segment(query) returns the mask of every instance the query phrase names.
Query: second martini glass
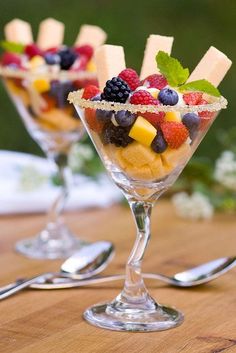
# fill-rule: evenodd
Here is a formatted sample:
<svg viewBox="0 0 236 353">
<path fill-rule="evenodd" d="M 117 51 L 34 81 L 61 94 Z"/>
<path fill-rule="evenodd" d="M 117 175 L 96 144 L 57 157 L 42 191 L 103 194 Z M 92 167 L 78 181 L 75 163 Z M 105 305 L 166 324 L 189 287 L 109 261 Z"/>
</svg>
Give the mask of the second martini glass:
<svg viewBox="0 0 236 353">
<path fill-rule="evenodd" d="M 31 73 L 17 69 L 5 68 L 1 68 L 1 74 L 8 93 L 16 107 L 30 135 L 35 139 L 47 156 L 49 160 L 53 162 L 56 167 L 61 187 L 60 193 L 48 213 L 48 222 L 45 228 L 35 237 L 19 241 L 16 245 L 16 250 L 22 254 L 32 258 L 49 259 L 65 258 L 69 256 L 85 243 L 77 237 L 75 237 L 64 222 L 61 216 L 68 194 L 71 178 L 70 171 L 68 167 L 68 156 L 71 148 L 74 143 L 79 141 L 83 135 L 84 131 L 81 121 L 75 116 L 74 111 L 67 101 L 67 95 L 73 89 L 75 80 L 79 81 L 93 82 L 95 78 L 94 73 L 84 72 L 76 73 L 64 71 L 57 73 Z M 40 87 L 46 88 L 51 88 L 40 93 Z"/>
<path fill-rule="evenodd" d="M 85 319 L 93 325 L 108 329 L 122 331 L 158 331 L 172 328 L 182 323 L 183 319 L 182 313 L 175 309 L 159 304 L 148 293 L 142 277 L 142 261 L 150 236 L 150 218 L 152 209 L 157 199 L 174 183 L 206 133 L 220 110 L 226 107 L 227 102 L 223 97 L 215 99 L 211 104 L 194 106 L 170 106 L 142 105 L 136 106 L 131 104 L 113 103 L 102 101 L 90 101 L 82 98 L 82 91 L 70 93 L 69 98 L 74 105 L 90 136 L 110 176 L 118 187 L 122 190 L 130 206 L 136 224 L 137 234 L 136 240 L 126 265 L 126 277 L 123 290 L 113 301 L 95 305 L 87 309 L 84 314 Z M 196 133 L 178 149 L 168 149 L 162 154 L 156 153 L 149 148 L 135 141 L 131 141 L 127 136 L 126 128 L 119 129 L 119 139 L 122 134 L 126 134 L 125 144 L 119 147 L 111 143 L 109 130 L 111 125 L 98 126 L 97 116 L 101 115 L 101 111 L 107 111 L 106 117 L 119 112 L 139 116 L 143 114 L 157 114 L 170 112 L 182 115 L 188 113 L 211 112 L 211 118 L 206 119 L 199 127 Z"/>
</svg>

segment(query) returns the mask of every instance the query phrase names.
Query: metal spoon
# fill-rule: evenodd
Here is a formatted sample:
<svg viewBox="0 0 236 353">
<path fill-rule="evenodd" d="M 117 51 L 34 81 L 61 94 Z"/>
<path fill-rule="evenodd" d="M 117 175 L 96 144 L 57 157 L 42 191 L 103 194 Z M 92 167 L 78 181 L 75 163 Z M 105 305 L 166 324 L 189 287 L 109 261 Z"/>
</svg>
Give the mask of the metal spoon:
<svg viewBox="0 0 236 353">
<path fill-rule="evenodd" d="M 0 289 L 0 300 L 4 299 L 28 287 L 34 283 L 44 283 L 55 278 L 59 278 L 61 277 L 66 278 L 83 280 L 87 278 L 92 277 L 103 271 L 108 264 L 111 260 L 114 254 L 114 247 L 112 243 L 105 241 L 101 241 L 86 246 L 82 248 L 65 261 L 61 266 L 61 272 L 57 273 L 52 272 L 50 273 L 45 273 L 29 279 L 24 280 L 19 280 L 12 284 L 5 286 Z"/>
<path fill-rule="evenodd" d="M 214 260 L 193 268 L 187 270 L 183 272 L 177 273 L 171 277 L 160 274 L 144 273 L 143 276 L 145 278 L 159 280 L 163 281 L 173 286 L 180 287 L 192 287 L 200 285 L 209 282 L 226 273 L 236 265 L 236 257 L 225 257 Z M 123 275 L 110 275 L 112 276 L 97 277 L 78 281 L 67 278 L 51 278 L 40 283 L 35 281 L 30 287 L 37 289 L 57 289 L 72 288 L 96 284 L 118 280 L 122 280 L 126 277 Z"/>
</svg>

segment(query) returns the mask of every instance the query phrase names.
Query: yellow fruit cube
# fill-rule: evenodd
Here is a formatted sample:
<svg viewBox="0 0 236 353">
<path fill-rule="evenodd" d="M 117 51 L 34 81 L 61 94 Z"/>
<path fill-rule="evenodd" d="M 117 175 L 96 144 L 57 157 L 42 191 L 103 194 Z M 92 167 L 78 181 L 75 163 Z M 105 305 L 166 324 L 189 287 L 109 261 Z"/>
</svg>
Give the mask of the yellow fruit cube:
<svg viewBox="0 0 236 353">
<path fill-rule="evenodd" d="M 40 78 L 36 79 L 33 83 L 33 87 L 40 93 L 43 93 L 49 91 L 50 89 L 50 83 L 48 79 L 44 78 Z"/>
<path fill-rule="evenodd" d="M 156 153 L 152 151 L 150 147 L 143 146 L 143 145 L 137 142 L 133 142 L 125 148 L 122 149 L 121 154 L 124 159 L 129 163 L 136 167 L 141 167 L 145 165 L 145 164 L 149 164 L 153 162 L 156 156 Z"/>
<path fill-rule="evenodd" d="M 181 122 L 181 115 L 180 113 L 176 111 L 177 112 L 172 111 L 174 112 L 166 112 L 165 119 L 166 121 L 171 122 Z"/>
<path fill-rule="evenodd" d="M 126 168 L 126 172 L 128 176 L 137 180 L 147 181 L 153 180 L 153 177 L 152 172 L 149 166 L 148 165 L 144 165 L 144 166 L 138 168 L 133 166 L 129 167 Z"/>
<path fill-rule="evenodd" d="M 43 57 L 38 55 L 35 56 L 30 60 L 28 64 L 29 64 L 29 68 L 32 70 L 38 68 L 40 66 L 44 65 L 45 63 L 45 61 Z"/>
<path fill-rule="evenodd" d="M 181 164 L 186 162 L 191 155 L 191 146 L 187 143 L 185 143 L 177 149 L 173 149 L 169 148 L 163 153 L 161 155 L 162 160 L 164 165 L 171 170 L 172 169 Z"/>
<path fill-rule="evenodd" d="M 159 94 L 160 90 L 159 90 L 156 88 L 148 88 L 147 91 L 152 95 L 154 99 L 157 99 Z"/>
<path fill-rule="evenodd" d="M 167 172 L 164 167 L 163 164 L 162 160 L 160 155 L 157 155 L 154 161 L 150 164 L 150 168 L 152 172 L 154 179 L 160 179 L 167 175 Z"/>
<path fill-rule="evenodd" d="M 157 131 L 154 126 L 141 116 L 137 116 L 139 117 L 137 118 L 129 133 L 129 136 L 135 140 L 146 146 L 150 146 L 152 142 L 156 135 Z"/>
<path fill-rule="evenodd" d="M 96 72 L 96 66 L 94 62 L 94 60 L 90 60 L 87 65 L 86 68 L 87 71 L 94 73 Z"/>
</svg>

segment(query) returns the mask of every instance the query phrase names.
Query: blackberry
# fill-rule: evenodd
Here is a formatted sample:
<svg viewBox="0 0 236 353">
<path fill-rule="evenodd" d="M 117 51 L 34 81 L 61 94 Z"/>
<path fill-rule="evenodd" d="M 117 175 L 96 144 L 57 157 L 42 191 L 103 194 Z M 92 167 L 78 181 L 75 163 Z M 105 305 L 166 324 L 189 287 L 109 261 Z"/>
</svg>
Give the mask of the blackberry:
<svg viewBox="0 0 236 353">
<path fill-rule="evenodd" d="M 115 145 L 117 147 L 125 147 L 132 142 L 133 142 L 133 140 L 129 135 L 130 128 L 123 127 L 119 126 L 117 127 L 112 124 L 113 123 L 108 123 L 110 124 L 105 125 L 103 132 L 103 142 L 106 144 L 110 143 Z"/>
<path fill-rule="evenodd" d="M 102 94 L 101 95 L 102 100 L 110 101 L 115 102 L 125 103 L 128 98 L 131 91 L 129 87 L 125 81 L 118 77 L 114 77 L 110 80 L 108 80 Z"/>
</svg>

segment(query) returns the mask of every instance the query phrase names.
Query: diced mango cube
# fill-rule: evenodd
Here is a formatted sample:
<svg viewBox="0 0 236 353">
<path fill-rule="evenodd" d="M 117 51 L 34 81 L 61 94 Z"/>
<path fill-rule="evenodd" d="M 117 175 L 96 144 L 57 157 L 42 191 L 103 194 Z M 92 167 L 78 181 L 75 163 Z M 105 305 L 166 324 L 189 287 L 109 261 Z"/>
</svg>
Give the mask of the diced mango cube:
<svg viewBox="0 0 236 353">
<path fill-rule="evenodd" d="M 149 166 L 148 165 L 144 165 L 144 166 L 138 168 L 134 166 L 127 167 L 126 170 L 127 175 L 135 179 L 147 181 L 145 180 L 153 180 L 153 175 L 151 170 Z"/>
<path fill-rule="evenodd" d="M 166 121 L 171 122 L 181 122 L 181 115 L 180 113 L 176 111 L 177 112 L 172 111 L 174 112 L 166 112 L 165 119 Z"/>
<path fill-rule="evenodd" d="M 150 146 L 152 142 L 156 135 L 157 131 L 154 126 L 141 116 L 139 116 L 136 120 L 129 133 L 129 136 L 135 140 L 146 146 Z"/>
<path fill-rule="evenodd" d="M 160 155 L 157 155 L 155 159 L 150 165 L 151 170 L 154 178 L 156 179 L 160 179 L 167 175 L 168 173 L 163 165 L 163 163 Z"/>
<path fill-rule="evenodd" d="M 123 158 L 129 163 L 135 166 L 136 167 L 141 167 L 145 165 L 145 164 L 149 164 L 153 162 L 156 156 L 155 152 L 151 150 L 151 148 L 144 146 L 141 144 L 137 142 L 133 142 L 125 148 L 122 149 L 121 153 Z"/>
<path fill-rule="evenodd" d="M 161 154 L 161 157 L 164 165 L 172 169 L 181 164 L 182 163 L 186 162 L 191 155 L 191 146 L 187 143 L 185 143 L 177 149 L 172 149 L 168 148 L 165 152 Z"/>
<path fill-rule="evenodd" d="M 39 93 L 43 93 L 49 91 L 50 89 L 50 83 L 48 79 L 44 78 L 39 78 L 35 80 L 34 79 L 33 86 Z"/>
<path fill-rule="evenodd" d="M 33 70 L 45 64 L 45 61 L 43 57 L 38 55 L 35 56 L 30 60 L 28 64 L 30 69 Z"/>
<path fill-rule="evenodd" d="M 97 72 L 96 71 L 96 66 L 94 62 L 94 60 L 91 60 L 87 63 L 86 70 L 93 73 Z"/>
</svg>

